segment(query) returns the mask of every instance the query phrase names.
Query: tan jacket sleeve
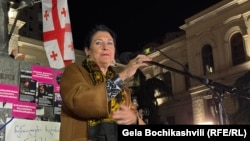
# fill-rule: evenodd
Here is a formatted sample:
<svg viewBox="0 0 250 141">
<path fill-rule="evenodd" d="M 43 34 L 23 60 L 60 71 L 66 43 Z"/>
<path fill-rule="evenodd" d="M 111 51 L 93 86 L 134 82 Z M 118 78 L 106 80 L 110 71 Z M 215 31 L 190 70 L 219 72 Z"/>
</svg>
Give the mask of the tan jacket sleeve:
<svg viewBox="0 0 250 141">
<path fill-rule="evenodd" d="M 93 83 L 91 78 L 89 74 L 82 66 L 75 64 L 71 64 L 70 66 L 66 67 L 62 75 L 60 83 L 60 87 L 62 100 L 62 107 L 64 112 L 75 117 L 82 119 L 99 118 L 108 117 L 110 110 L 108 106 L 108 100 L 106 88 L 106 84 L 105 82 L 95 85 Z"/>
</svg>

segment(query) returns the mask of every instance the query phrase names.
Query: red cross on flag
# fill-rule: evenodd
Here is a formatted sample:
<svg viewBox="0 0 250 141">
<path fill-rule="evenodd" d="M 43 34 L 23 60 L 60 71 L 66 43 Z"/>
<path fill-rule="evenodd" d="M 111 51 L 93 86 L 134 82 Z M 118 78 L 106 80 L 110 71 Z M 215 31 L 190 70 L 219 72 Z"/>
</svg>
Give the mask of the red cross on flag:
<svg viewBox="0 0 250 141">
<path fill-rule="evenodd" d="M 64 67 L 73 62 L 75 62 L 75 55 L 74 51 L 72 34 L 71 30 L 70 19 L 67 0 L 42 0 L 43 24 L 43 30 L 44 46 L 47 57 L 51 68 L 60 69 L 64 68 Z"/>
</svg>

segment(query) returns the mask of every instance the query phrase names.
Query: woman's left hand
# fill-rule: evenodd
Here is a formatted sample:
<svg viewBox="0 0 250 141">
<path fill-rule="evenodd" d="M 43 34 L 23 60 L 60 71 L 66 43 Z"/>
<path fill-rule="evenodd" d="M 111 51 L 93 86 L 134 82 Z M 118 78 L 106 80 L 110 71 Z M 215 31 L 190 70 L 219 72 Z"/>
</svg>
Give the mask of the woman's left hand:
<svg viewBox="0 0 250 141">
<path fill-rule="evenodd" d="M 123 125 L 127 125 L 136 124 L 137 122 L 137 116 L 136 112 L 132 110 L 127 106 L 123 104 L 121 104 L 119 109 L 118 110 L 113 112 L 112 114 L 112 118 L 116 121 L 117 124 Z"/>
<path fill-rule="evenodd" d="M 128 78 L 132 77 L 140 67 L 144 67 L 149 66 L 149 64 L 145 62 L 150 61 L 152 61 L 152 58 L 149 56 L 141 54 L 138 55 L 133 59 L 129 61 L 129 62 L 119 74 L 119 76 L 123 81 L 127 79 Z"/>
</svg>

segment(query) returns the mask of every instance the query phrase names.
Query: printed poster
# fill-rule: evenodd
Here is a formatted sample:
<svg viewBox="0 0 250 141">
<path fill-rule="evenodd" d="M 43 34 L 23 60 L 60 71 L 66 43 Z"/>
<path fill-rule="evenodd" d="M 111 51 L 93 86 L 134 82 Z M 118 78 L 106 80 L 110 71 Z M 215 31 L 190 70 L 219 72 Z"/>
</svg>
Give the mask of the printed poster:
<svg viewBox="0 0 250 141">
<path fill-rule="evenodd" d="M 36 80 L 33 80 L 32 77 L 32 72 L 30 71 L 25 70 L 21 70 L 20 73 L 20 78 L 19 95 L 19 101 L 28 102 L 34 102 L 35 104 L 36 96 Z"/>
</svg>

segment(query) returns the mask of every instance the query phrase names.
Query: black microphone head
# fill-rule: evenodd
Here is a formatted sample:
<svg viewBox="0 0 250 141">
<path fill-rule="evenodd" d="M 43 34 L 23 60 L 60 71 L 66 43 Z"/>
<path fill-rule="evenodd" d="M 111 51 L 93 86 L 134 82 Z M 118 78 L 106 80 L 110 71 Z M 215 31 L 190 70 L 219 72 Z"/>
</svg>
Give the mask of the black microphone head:
<svg viewBox="0 0 250 141">
<path fill-rule="evenodd" d="M 119 57 L 120 63 L 124 64 L 128 64 L 129 61 L 134 58 L 138 55 L 138 52 L 133 52 L 135 53 L 129 52 L 124 52 L 122 53 L 121 53 Z"/>
<path fill-rule="evenodd" d="M 125 52 L 121 53 L 119 57 L 120 63 L 125 64 L 126 64 L 130 61 L 130 57 L 132 54 L 132 52 Z"/>
</svg>

